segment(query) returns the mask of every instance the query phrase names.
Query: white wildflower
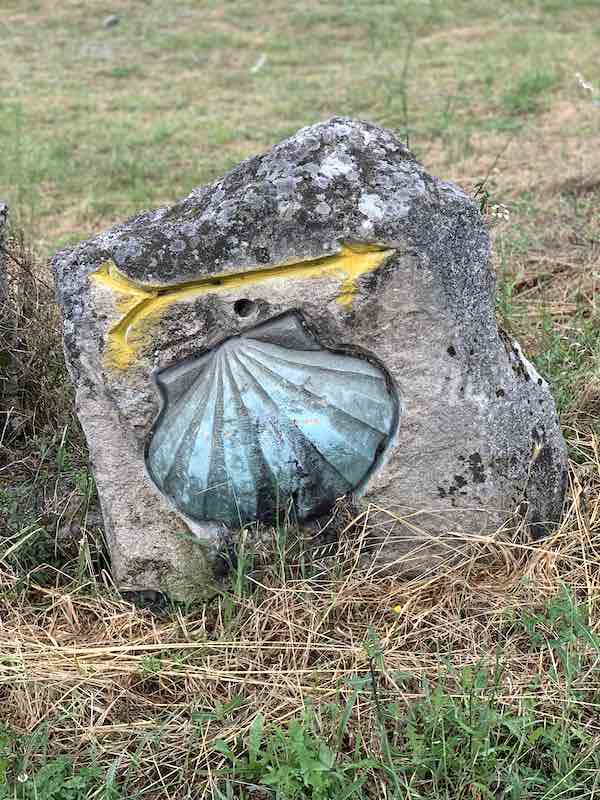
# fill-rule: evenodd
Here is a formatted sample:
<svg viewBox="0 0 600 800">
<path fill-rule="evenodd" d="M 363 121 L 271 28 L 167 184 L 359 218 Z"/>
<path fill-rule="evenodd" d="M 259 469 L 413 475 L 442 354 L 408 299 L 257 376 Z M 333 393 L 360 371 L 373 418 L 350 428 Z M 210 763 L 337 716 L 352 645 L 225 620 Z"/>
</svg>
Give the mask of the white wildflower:
<svg viewBox="0 0 600 800">
<path fill-rule="evenodd" d="M 584 79 L 580 72 L 575 73 L 575 77 L 580 87 L 585 91 L 595 94 L 596 91 L 593 85 Z"/>
<path fill-rule="evenodd" d="M 510 221 L 510 212 L 507 206 L 501 203 L 489 205 L 488 214 L 493 217 L 502 221 Z"/>
<path fill-rule="evenodd" d="M 266 63 L 268 59 L 266 53 L 262 53 L 259 57 L 255 64 L 251 67 L 250 72 L 254 74 L 258 73 L 262 69 Z"/>
</svg>

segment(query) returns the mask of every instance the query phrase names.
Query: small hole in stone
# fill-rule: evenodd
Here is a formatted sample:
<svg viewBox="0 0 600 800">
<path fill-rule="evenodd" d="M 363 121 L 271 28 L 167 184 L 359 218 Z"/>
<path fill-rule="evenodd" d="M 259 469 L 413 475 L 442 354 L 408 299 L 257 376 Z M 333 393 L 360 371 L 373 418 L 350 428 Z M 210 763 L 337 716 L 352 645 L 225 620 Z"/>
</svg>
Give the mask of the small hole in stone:
<svg viewBox="0 0 600 800">
<path fill-rule="evenodd" d="M 238 316 L 243 317 L 247 317 L 251 315 L 256 309 L 256 304 L 252 301 L 248 299 L 240 299 L 234 303 L 234 311 Z"/>
</svg>

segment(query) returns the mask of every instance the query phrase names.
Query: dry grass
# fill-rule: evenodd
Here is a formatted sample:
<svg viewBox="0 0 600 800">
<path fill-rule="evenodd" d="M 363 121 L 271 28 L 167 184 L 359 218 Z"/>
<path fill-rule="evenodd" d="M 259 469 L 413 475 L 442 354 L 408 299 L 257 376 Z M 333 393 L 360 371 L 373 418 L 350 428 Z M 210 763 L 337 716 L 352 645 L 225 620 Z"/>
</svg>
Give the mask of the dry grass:
<svg viewBox="0 0 600 800">
<path fill-rule="evenodd" d="M 45 266 L 20 235 L 12 237 L 8 262 L 10 293 L 0 323 L 0 716 L 30 770 L 60 754 L 113 771 L 127 798 L 210 798 L 227 760 L 214 746 L 222 738 L 242 753 L 258 713 L 270 724 L 285 725 L 313 708 L 322 738 L 339 741 L 341 758 L 352 759 L 353 748 L 384 761 L 379 712 L 370 688 L 373 639 L 382 654 L 376 666 L 381 704 L 397 703 L 399 723 L 389 731 L 399 751 L 408 749 L 406 718 L 443 678 L 456 703 L 466 698 L 465 669 L 502 670 L 493 701 L 501 712 L 523 714 L 530 703 L 539 729 L 576 718 L 592 749 L 600 742 L 598 669 L 600 625 L 600 341 L 597 304 L 600 263 L 600 197 L 597 154 L 598 109 L 576 89 L 575 70 L 594 80 L 598 27 L 592 3 L 543 0 L 534 4 L 485 0 L 427 4 L 379 3 L 376 16 L 366 4 L 324 2 L 236 3 L 236 14 L 209 0 L 169 9 L 159 0 L 103 2 L 10 0 L 0 22 L 0 68 L 7 87 L 0 100 L 0 132 L 9 155 L 0 162 L 0 198 L 11 201 L 14 219 L 26 222 L 44 255 L 142 208 L 171 201 L 304 124 L 338 113 L 366 117 L 406 134 L 429 170 L 471 189 L 485 174 L 492 199 L 508 205 L 512 219 L 493 228 L 502 322 L 517 334 L 555 388 L 572 457 L 569 492 L 561 530 L 538 546 L 497 536 L 469 543 L 468 556 L 412 582 L 386 577 L 356 560 L 357 544 L 370 529 L 370 511 L 347 528 L 336 556 L 319 560 L 288 532 L 274 531 L 255 558 L 212 603 L 199 607 L 166 607 L 156 613 L 134 607 L 114 592 L 103 547 L 101 522 L 62 359 L 57 313 Z M 566 587 L 585 617 L 589 635 L 562 641 L 543 610 L 560 603 Z M 369 766 L 368 796 L 390 797 L 386 772 Z M 532 795 L 550 800 L 597 797 L 595 787 L 582 782 L 577 792 Z M 539 71 L 549 86 L 537 95 L 526 88 Z M 471 781 L 459 797 L 480 800 L 484 792 Z M 109 12 L 121 15 L 119 26 L 105 30 L 101 22 Z M 415 38 L 406 82 L 402 74 L 410 37 Z M 575 670 L 561 657 L 561 646 L 577 655 Z M 527 614 L 544 619 L 532 633 Z M 455 797 L 425 787 L 427 797 Z M 0 723 L 0 777 L 5 766 Z M 351 714 L 339 737 L 339 715 Z M 236 697 L 238 705 L 227 715 L 222 709 Z M 403 91 L 408 90 L 408 120 L 403 109 Z M 264 68 L 251 71 L 265 54 Z"/>
<path fill-rule="evenodd" d="M 72 415 L 72 395 L 66 376 L 59 330 L 59 312 L 54 300 L 54 291 L 50 276 L 44 274 L 39 260 L 21 231 L 14 231 L 4 243 L 0 239 L 0 267 L 5 277 L 7 293 L 3 299 L 0 326 L 0 466 L 11 449 L 20 447 L 24 437 L 55 429 Z"/>
<path fill-rule="evenodd" d="M 600 443 L 594 435 L 580 434 L 575 445 L 584 458 L 572 466 L 568 504 L 560 532 L 539 546 L 518 545 L 493 537 L 479 543 L 464 562 L 442 570 L 427 580 L 402 581 L 378 576 L 374 568 L 359 568 L 355 556 L 356 541 L 348 541 L 342 570 L 314 562 L 311 577 L 302 577 L 299 566 L 286 558 L 248 576 L 248 591 L 227 594 L 196 610 L 171 609 L 158 617 L 122 601 L 97 575 L 93 584 L 74 583 L 58 572 L 41 586 L 34 572 L 26 578 L 5 567 L 0 576 L 0 694 L 5 722 L 26 733 L 48 724 L 50 753 L 86 754 L 92 744 L 98 760 L 125 776 L 135 763 L 134 784 L 143 785 L 149 797 L 184 797 L 190 782 L 197 787 L 195 797 L 211 797 L 214 771 L 224 766 L 224 758 L 213 748 L 217 737 L 233 744 L 247 738 L 249 726 L 259 712 L 270 723 L 281 724 L 302 716 L 307 704 L 343 703 L 352 693 L 352 680 L 370 675 L 366 640 L 375 632 L 386 663 L 380 674 L 380 697 L 406 708 L 424 695 L 424 681 L 437 682 L 441 669 L 459 675 L 466 666 L 493 668 L 500 652 L 504 670 L 496 701 L 517 711 L 526 697 L 536 697 L 548 721 L 561 716 L 567 685 L 561 670 L 551 673 L 556 654 L 550 647 L 534 650 L 523 629 L 511 624 L 526 608 L 539 609 L 566 584 L 589 612 L 590 629 L 600 632 Z M 373 698 L 367 691 L 357 698 L 343 746 L 349 750 L 359 741 L 366 752 L 381 754 Z M 598 652 L 584 645 L 585 667 L 575 678 L 590 737 L 600 740 L 596 711 Z M 230 702 L 236 696 L 242 699 L 233 718 L 196 724 L 193 714 Z"/>
<path fill-rule="evenodd" d="M 568 586 L 575 601 L 585 608 L 591 633 L 600 632 L 600 440 L 593 429 L 594 385 L 591 381 L 564 420 L 573 456 L 568 500 L 561 528 L 553 538 L 535 546 L 502 535 L 471 541 L 460 564 L 455 560 L 416 581 L 386 577 L 356 557 L 371 529 L 370 510 L 348 523 L 335 556 L 319 558 L 292 530 L 271 532 L 249 566 L 242 561 L 222 595 L 200 608 L 168 607 L 155 614 L 126 603 L 113 588 L 106 567 L 94 497 L 75 479 L 86 458 L 72 419 L 71 396 L 65 386 L 56 313 L 34 256 L 20 237 L 12 237 L 9 249 L 9 314 L 4 315 L 0 350 L 12 360 L 2 390 L 4 417 L 0 456 L 0 489 L 4 488 L 2 511 L 7 530 L 0 556 L 0 703 L 2 720 L 21 739 L 31 767 L 65 752 L 77 763 L 93 762 L 110 771 L 131 796 L 138 789 L 148 798 L 212 797 L 228 761 L 214 746 L 219 739 L 243 751 L 252 722 L 261 713 L 267 725 L 286 725 L 314 706 L 323 738 L 336 737 L 335 711 L 353 704 L 339 744 L 343 753 L 357 748 L 375 758 L 383 759 L 379 718 L 373 694 L 367 690 L 356 693 L 356 680 L 369 679 L 371 664 L 368 642 L 375 638 L 382 655 L 378 668 L 379 700 L 407 714 L 445 674 L 454 699 L 466 696 L 461 676 L 466 668 L 492 671 L 501 660 L 502 678 L 495 690 L 497 707 L 518 713 L 524 703 L 535 702 L 540 726 L 561 719 L 575 692 L 582 721 L 592 741 L 600 740 L 597 710 L 599 652 L 592 641 L 576 643 L 582 669 L 573 677 L 560 663 L 549 638 L 544 646 L 534 646 L 521 620 L 524 611 L 539 611 Z M 365 789 L 374 797 L 385 796 L 385 782 L 375 769 Z M 26 489 L 15 512 L 5 500 L 18 484 Z M 234 701 L 235 711 L 220 718 L 219 709 Z M 405 735 L 400 728 L 394 735 L 400 747 Z"/>
<path fill-rule="evenodd" d="M 303 125 L 340 114 L 364 117 L 404 134 L 408 124 L 412 147 L 434 173 L 462 180 L 479 179 L 510 136 L 514 141 L 507 153 L 515 164 L 507 182 L 509 194 L 537 179 L 538 165 L 550 175 L 563 144 L 594 148 L 594 111 L 573 77 L 577 70 L 593 81 L 597 60 L 595 3 L 578 0 L 505 0 L 501 9 L 491 0 L 379 1 L 373 7 L 357 0 L 306 0 L 298 7 L 289 0 L 273 0 L 267 4 L 239 0 L 234 5 L 198 0 L 166 7 L 162 0 L 68 0 L 5 0 L 0 28 L 0 71 L 5 89 L 0 96 L 0 137 L 6 149 L 0 164 L 0 197 L 10 202 L 15 219 L 35 233 L 37 245 L 47 254 L 67 243 L 77 241 L 142 209 L 173 202 L 197 185 L 214 179 L 243 157 L 261 151 Z M 540 95 L 522 90 L 521 101 L 558 122 L 550 132 L 534 112 L 517 117 L 504 100 L 519 88 L 521 80 L 541 72 L 554 80 Z M 108 13 L 119 15 L 120 24 L 106 30 L 102 23 Z M 411 42 L 410 65 L 404 76 L 405 59 Z M 264 56 L 263 68 L 252 71 Z M 580 163 L 576 153 L 570 169 Z"/>
<path fill-rule="evenodd" d="M 591 383 L 564 421 L 573 456 L 565 517 L 556 536 L 537 545 L 499 535 L 470 542 L 460 563 L 453 559 L 430 575 L 408 581 L 385 576 L 357 557 L 372 527 L 369 509 L 348 524 L 334 556 L 320 558 L 291 529 L 272 531 L 248 564 L 243 556 L 222 596 L 199 608 L 168 607 L 155 614 L 126 603 L 113 588 L 103 555 L 94 498 L 74 478 L 85 459 L 79 438 L 62 433 L 72 425 L 71 397 L 66 388 L 55 312 L 33 256 L 19 236 L 10 241 L 10 313 L 5 315 L 1 351 L 10 356 L 12 379 L 3 384 L 4 416 L 0 469 L 0 487 L 28 486 L 17 513 L 2 505 L 8 530 L 0 556 L 0 706 L 4 723 L 25 741 L 31 768 L 58 754 L 68 754 L 77 763 L 93 762 L 113 771 L 116 780 L 147 798 L 212 797 L 228 761 L 214 746 L 219 739 L 242 751 L 252 722 L 261 713 L 267 725 L 285 725 L 315 707 L 323 738 L 336 737 L 335 709 L 352 708 L 339 744 L 343 753 L 357 748 L 377 759 L 384 758 L 377 707 L 372 691 L 355 692 L 356 682 L 371 676 L 369 641 L 376 639 L 382 656 L 377 668 L 380 704 L 396 703 L 401 716 L 422 699 L 445 673 L 454 698 L 466 695 L 460 678 L 466 668 L 493 671 L 501 660 L 503 676 L 495 689 L 497 707 L 518 713 L 524 703 L 535 701 L 540 726 L 561 719 L 574 694 L 591 742 L 600 740 L 597 710 L 599 652 L 593 641 L 576 643 L 581 669 L 573 676 L 560 662 L 549 631 L 545 646 L 534 646 L 522 620 L 524 611 L 538 612 L 568 586 L 575 602 L 585 608 L 591 634 L 600 633 L 600 441 L 589 420 L 595 397 Z M 372 797 L 385 796 L 381 775 L 375 769 L 368 787 Z M 220 718 L 219 709 L 234 701 L 235 711 Z M 31 511 L 29 525 L 23 522 L 23 506 Z M 393 734 L 402 747 L 402 729 Z M 45 450 L 38 442 L 49 436 Z"/>
<path fill-rule="evenodd" d="M 221 771 L 229 762 L 214 745 L 220 739 L 241 752 L 248 742 L 250 726 L 260 713 L 268 725 L 286 725 L 314 706 L 322 736 L 329 741 L 337 735 L 335 711 L 354 703 L 341 740 L 341 753 L 351 754 L 354 749 L 383 760 L 380 724 L 373 694 L 367 689 L 355 694 L 356 681 L 370 678 L 369 639 L 375 636 L 384 658 L 378 670 L 380 701 L 398 705 L 400 716 L 425 699 L 443 674 L 457 703 L 468 694 L 460 679 L 466 667 L 493 671 L 500 659 L 503 673 L 494 694 L 497 708 L 516 713 L 533 701 L 540 727 L 565 718 L 565 708 L 575 702 L 592 747 L 600 741 L 597 717 L 599 653 L 593 642 L 577 641 L 580 671 L 573 677 L 559 660 L 549 632 L 544 646 L 534 646 L 521 618 L 524 612 L 538 613 L 566 587 L 586 611 L 591 633 L 600 635 L 600 444 L 595 426 L 598 412 L 597 352 L 582 349 L 576 372 L 566 375 L 571 400 L 562 419 L 573 457 L 566 513 L 559 533 L 536 547 L 499 536 L 470 543 L 468 556 L 422 580 L 404 581 L 383 576 L 356 561 L 356 538 L 369 531 L 369 512 L 348 529 L 335 559 L 300 559 L 297 542 L 288 541 L 282 558 L 278 531 L 257 557 L 259 563 L 210 604 L 197 608 L 169 607 L 157 614 L 131 606 L 115 593 L 107 571 L 94 496 L 81 487 L 87 459 L 72 412 L 72 399 L 62 363 L 56 311 L 39 262 L 20 236 L 11 241 L 9 264 L 11 313 L 2 316 L 0 352 L 11 357 L 0 387 L 0 520 L 7 528 L 0 557 L 0 717 L 19 738 L 32 770 L 59 753 L 109 770 L 130 796 L 139 790 L 144 798 L 210 798 L 223 782 Z M 543 186 L 526 205 L 517 205 L 522 186 L 515 192 L 511 223 L 495 226 L 497 269 L 512 286 L 506 320 L 538 354 L 546 347 L 542 323 L 549 321 L 558 345 L 584 322 L 596 320 L 598 254 L 595 183 L 569 173 L 567 152 L 563 168 L 555 161 L 554 182 L 542 172 Z M 496 195 L 510 201 L 508 167 L 489 182 Z M 380 771 L 373 770 L 365 790 L 378 799 L 388 791 Z M 401 727 L 393 733 L 398 748 L 407 744 Z M 220 718 L 218 709 L 234 701 L 235 711 Z"/>
</svg>

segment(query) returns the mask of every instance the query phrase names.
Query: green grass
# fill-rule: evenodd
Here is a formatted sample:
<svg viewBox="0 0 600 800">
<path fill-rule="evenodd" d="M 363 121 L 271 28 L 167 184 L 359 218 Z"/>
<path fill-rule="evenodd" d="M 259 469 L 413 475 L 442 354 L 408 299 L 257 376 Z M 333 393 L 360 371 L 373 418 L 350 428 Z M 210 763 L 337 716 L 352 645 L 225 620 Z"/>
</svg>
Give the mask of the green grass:
<svg viewBox="0 0 600 800">
<path fill-rule="evenodd" d="M 0 198 L 10 201 L 14 223 L 25 228 L 41 259 L 20 249 L 26 273 L 10 266 L 20 316 L 14 329 L 0 318 L 0 601 L 3 617 L 0 627 L 0 797 L 15 800 L 196 800 L 203 797 L 296 800 L 340 800 L 353 797 L 452 800 L 590 800 L 600 796 L 598 745 L 598 451 L 600 342 L 597 301 L 600 190 L 594 171 L 600 122 L 597 110 L 576 86 L 575 71 L 599 85 L 597 0 L 481 0 L 345 2 L 165 2 L 4 0 L 0 25 Z M 146 207 L 167 204 L 304 125 L 339 113 L 366 118 L 395 129 L 433 173 L 456 180 L 472 192 L 484 180 L 487 205 L 507 204 L 511 222 L 492 227 L 500 321 L 520 338 L 553 388 L 577 466 L 565 531 L 545 554 L 499 545 L 492 558 L 423 587 L 348 577 L 341 560 L 317 560 L 290 519 L 276 529 L 268 565 L 249 534 L 232 555 L 229 583 L 210 606 L 165 604 L 134 610 L 112 589 L 97 513 L 95 489 L 62 360 L 52 296 L 30 277 L 45 272 L 41 261 L 58 247 L 84 238 Z M 121 18 L 112 29 L 101 26 L 109 12 Z"/>
<path fill-rule="evenodd" d="M 249 800 L 259 796 L 296 800 L 345 800 L 352 797 L 387 797 L 405 800 L 421 800 L 426 797 L 534 800 L 593 798 L 599 785 L 600 759 L 597 737 L 591 738 L 598 698 L 597 669 L 600 641 L 589 623 L 589 612 L 567 588 L 535 612 L 525 609 L 506 618 L 494 661 L 457 668 L 441 659 L 438 677 L 430 682 L 405 672 L 390 672 L 381 644 L 371 631 L 363 644 L 371 666 L 366 675 L 341 686 L 338 701 L 307 705 L 303 715 L 281 724 L 269 723 L 257 712 L 243 735 L 213 740 L 212 753 L 222 764 L 210 776 L 216 781 L 213 798 Z M 94 765 L 94 751 L 86 749 L 77 755 L 87 766 L 76 765 L 69 756 L 47 757 L 49 726 L 42 723 L 33 734 L 20 734 L 5 727 L 0 734 L 0 798 L 16 800 L 133 800 L 170 794 L 146 793 L 136 777 L 136 757 L 124 771 L 117 757 L 109 768 Z M 215 724 L 233 730 L 248 703 L 239 695 L 229 702 L 191 713 L 193 732 L 190 748 L 206 738 Z M 548 673 L 519 688 L 519 699 L 513 696 L 504 649 L 508 642 L 548 664 Z M 354 736 L 358 705 L 375 719 L 374 736 L 370 741 Z M 159 756 L 163 745 L 160 730 L 139 742 L 140 751 L 149 748 Z M 160 658 L 141 661 L 143 678 L 157 677 L 161 670 Z M 542 688 L 547 680 L 560 696 L 553 705 L 547 701 L 552 692 Z M 406 702 L 399 699 L 404 696 L 419 698 Z M 167 780 L 173 786 L 172 770 Z"/>
<path fill-rule="evenodd" d="M 93 800 L 121 800 L 122 796 L 115 786 L 114 775 L 97 766 L 85 766 L 77 767 L 69 756 L 49 757 L 39 764 L 39 753 L 47 751 L 48 741 L 47 728 L 42 724 L 32 734 L 20 734 L 7 727 L 0 726 L 0 800 Z"/>
<path fill-rule="evenodd" d="M 554 72 L 542 71 L 536 69 L 522 75 L 503 95 L 503 103 L 510 115 L 522 115 L 534 113 L 540 110 L 543 100 L 549 96 L 551 90 L 555 88 L 558 82 L 558 77 Z"/>
<path fill-rule="evenodd" d="M 506 2 L 500 17 L 492 0 L 416 3 L 381 2 L 373 6 L 351 0 L 342 4 L 307 2 L 299 9 L 282 0 L 269 4 L 269 11 L 249 1 L 225 7 L 206 1 L 167 9 L 159 2 L 112 4 L 121 21 L 109 30 L 101 27 L 107 8 L 99 2 L 33 3 L 27 0 L 5 9 L 6 24 L 0 30 L 0 68 L 5 79 L 0 94 L 0 133 L 4 153 L 0 167 L 0 194 L 12 203 L 15 219 L 35 231 L 44 253 L 85 236 L 142 208 L 169 202 L 217 176 L 245 156 L 265 148 L 298 127 L 335 114 L 365 116 L 408 135 L 418 154 L 425 157 L 432 137 L 443 138 L 448 161 L 454 164 L 484 150 L 485 142 L 472 140 L 478 129 L 507 131 L 523 113 L 535 113 L 559 95 L 571 96 L 576 92 L 571 74 L 577 69 L 591 74 L 594 61 L 593 4 Z M 32 22 L 21 31 L 19 14 Z M 253 73 L 253 68 L 264 57 L 263 68 Z"/>
<path fill-rule="evenodd" d="M 543 320 L 543 334 L 539 355 L 535 358 L 537 368 L 551 383 L 559 411 L 563 413 L 568 412 L 577 395 L 584 391 L 591 383 L 600 379 L 600 320 L 596 317 L 581 316 L 563 330 L 557 330 L 548 317 Z"/>
<path fill-rule="evenodd" d="M 217 748 L 231 764 L 231 768 L 222 770 L 224 774 L 230 773 L 230 777 L 225 779 L 223 788 L 217 790 L 217 797 L 226 798 L 234 796 L 236 786 L 239 798 L 251 796 L 244 788 L 249 785 L 264 787 L 289 800 L 327 800 L 331 798 L 344 799 L 359 796 L 367 777 L 367 768 L 378 767 L 377 761 L 356 757 L 342 760 L 315 729 L 315 721 L 312 714 L 306 714 L 303 719 L 294 721 L 284 728 L 272 726 L 265 732 L 263 718 L 257 714 L 250 728 L 247 749 L 239 756 L 224 742 L 217 742 Z"/>
<path fill-rule="evenodd" d="M 122 794 L 107 779 L 105 771 L 96 767 L 83 767 L 77 770 L 67 757 L 60 757 L 48 761 L 33 773 L 19 772 L 14 781 L 0 782 L 0 800 L 121 800 Z"/>
<path fill-rule="evenodd" d="M 224 768 L 219 797 L 251 798 L 253 787 L 271 787 L 277 796 L 291 800 L 340 800 L 373 785 L 374 779 L 387 788 L 385 796 L 417 800 L 424 797 L 455 798 L 476 796 L 482 800 L 540 798 L 592 797 L 600 771 L 600 753 L 589 737 L 590 713 L 598 695 L 578 686 L 584 673 L 589 681 L 590 645 L 592 653 L 600 654 L 600 641 L 588 623 L 588 610 L 564 587 L 562 592 L 534 613 L 526 609 L 508 619 L 504 636 L 518 642 L 525 652 L 553 653 L 555 667 L 550 669 L 551 680 L 568 688 L 558 715 L 550 713 L 537 681 L 520 689 L 523 696 L 516 709 L 507 691 L 501 643 L 498 647 L 494 666 L 470 665 L 455 673 L 452 667 L 442 668 L 435 684 L 415 682 L 415 677 L 401 673 L 393 677 L 399 691 L 422 696 L 405 706 L 390 698 L 390 692 L 377 688 L 380 674 L 386 673 L 385 658 L 378 642 L 370 635 L 364 646 L 373 659 L 369 677 L 352 681 L 346 705 L 330 704 L 318 711 L 310 706 L 303 718 L 284 726 L 265 726 L 262 716 L 256 715 L 247 735 L 234 749 L 220 740 L 215 746 L 224 755 L 230 765 Z M 379 743 L 374 752 L 356 740 L 353 750 L 342 745 L 352 739 L 350 720 L 359 695 L 369 696 L 379 723 Z M 596 659 L 592 659 L 592 670 L 597 673 Z"/>
</svg>

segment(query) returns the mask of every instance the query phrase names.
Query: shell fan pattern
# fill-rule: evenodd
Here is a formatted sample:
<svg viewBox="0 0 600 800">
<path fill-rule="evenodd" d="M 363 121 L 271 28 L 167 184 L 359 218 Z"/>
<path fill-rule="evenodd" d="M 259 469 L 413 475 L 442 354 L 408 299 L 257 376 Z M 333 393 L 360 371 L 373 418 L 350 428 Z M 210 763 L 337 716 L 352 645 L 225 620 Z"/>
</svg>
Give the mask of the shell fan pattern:
<svg viewBox="0 0 600 800">
<path fill-rule="evenodd" d="M 398 424 L 398 399 L 384 371 L 366 359 L 325 349 L 319 345 L 297 312 L 289 312 L 226 340 L 208 352 L 160 371 L 155 378 L 162 398 L 162 409 L 151 434 L 146 455 L 147 467 L 155 484 L 184 514 L 197 521 L 220 521 L 233 528 L 258 520 L 270 523 L 291 501 L 297 519 L 306 519 L 328 512 L 338 497 L 361 487 L 378 463 Z"/>
</svg>

